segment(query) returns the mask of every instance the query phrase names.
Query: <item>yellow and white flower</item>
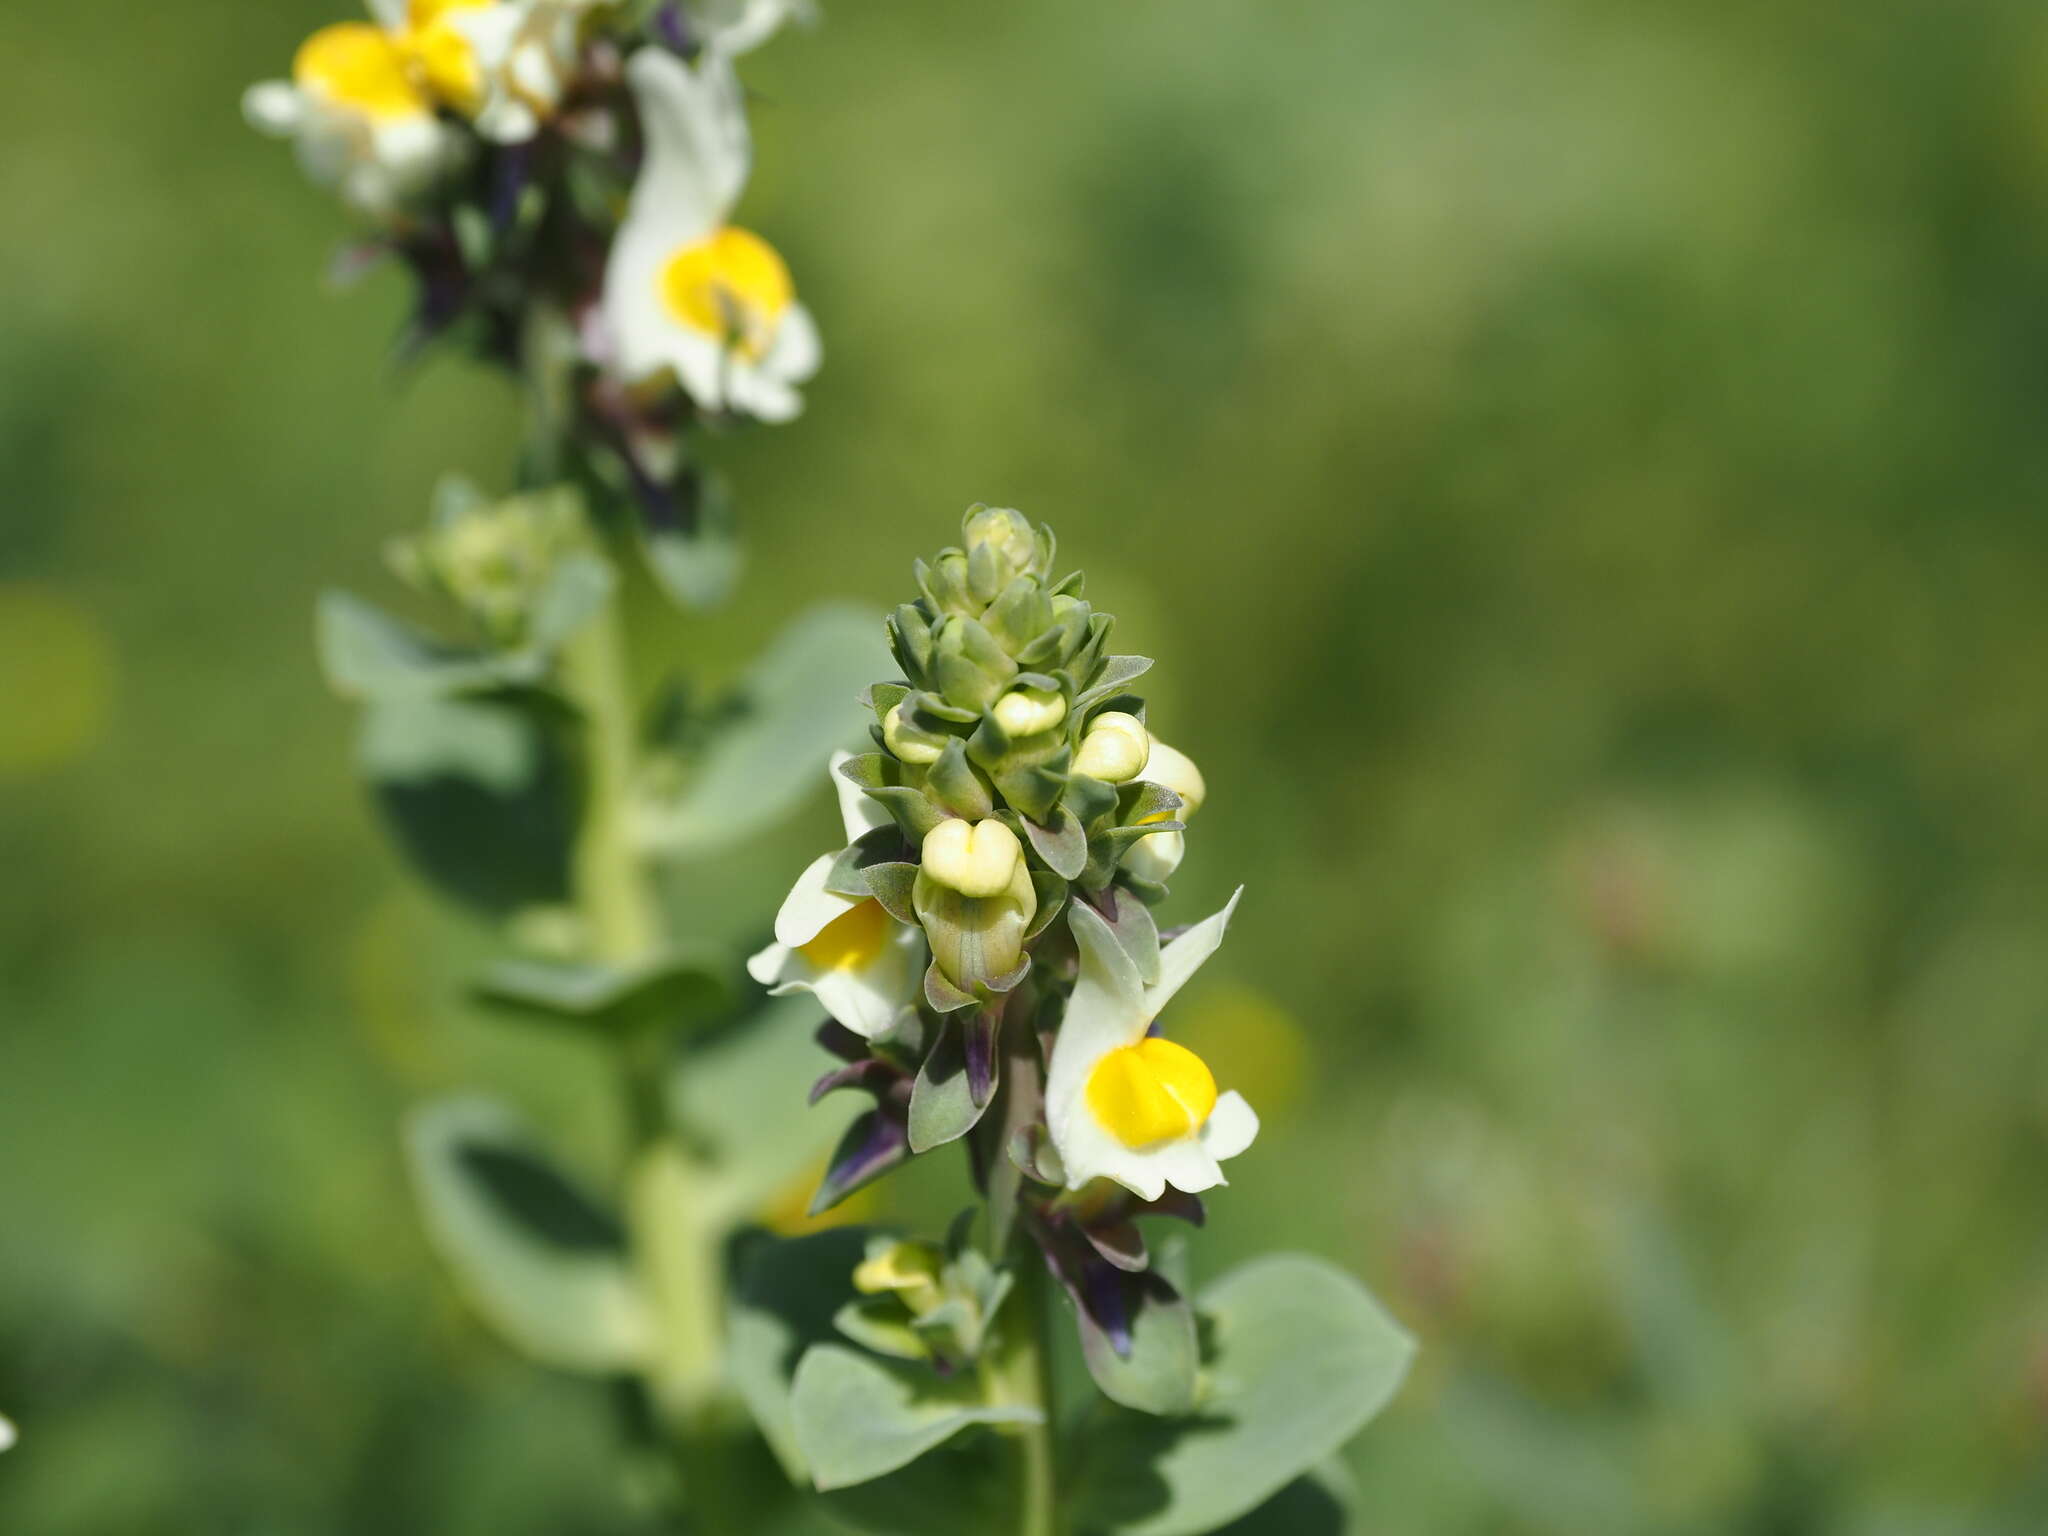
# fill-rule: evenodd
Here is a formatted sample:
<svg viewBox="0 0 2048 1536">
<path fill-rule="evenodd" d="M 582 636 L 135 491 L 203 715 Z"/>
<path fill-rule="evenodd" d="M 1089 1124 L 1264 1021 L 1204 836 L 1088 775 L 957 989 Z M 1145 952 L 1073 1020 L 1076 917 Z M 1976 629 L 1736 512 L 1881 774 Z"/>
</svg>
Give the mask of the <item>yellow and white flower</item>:
<svg viewBox="0 0 2048 1536">
<path fill-rule="evenodd" d="M 267 81 L 251 87 L 242 101 L 246 119 L 261 132 L 294 141 L 302 167 L 316 184 L 336 189 L 347 203 L 372 217 L 390 218 L 445 173 L 460 156 L 460 138 L 438 114 L 436 101 L 402 36 L 373 22 L 344 22 L 318 29 L 297 49 L 289 81 Z"/>
<path fill-rule="evenodd" d="M 1048 1126 L 1071 1190 L 1106 1177 L 1145 1200 L 1158 1200 L 1167 1186 L 1194 1194 L 1227 1182 L 1218 1164 L 1248 1148 L 1257 1134 L 1259 1120 L 1235 1090 L 1219 1094 L 1212 1072 L 1191 1050 L 1148 1033 L 1154 1019 L 1220 943 L 1238 899 L 1229 905 L 1161 948 L 1159 981 L 1147 987 L 1105 920 L 1079 899 L 1069 905 L 1069 922 L 1081 957 L 1078 980 L 1055 1040 L 1046 1090 Z"/>
<path fill-rule="evenodd" d="M 427 88 L 442 104 L 472 120 L 480 136 L 498 143 L 521 143 L 533 137 L 556 112 L 578 68 L 583 17 L 602 0 L 372 0 L 377 14 L 408 54 Z"/>
<path fill-rule="evenodd" d="M 751 149 L 738 82 L 724 53 L 708 48 L 695 66 L 652 46 L 638 51 L 626 66 L 643 127 L 645 158 L 608 264 L 603 304 L 614 368 L 628 383 L 639 384 L 671 373 L 684 391 L 704 409 L 741 412 L 768 421 L 788 421 L 803 407 L 796 386 L 816 372 L 822 356 L 817 329 L 797 299 L 782 257 L 763 238 L 728 222 L 749 172 Z"/>
<path fill-rule="evenodd" d="M 865 1039 L 885 1032 L 920 994 L 924 962 L 922 934 L 916 926 L 898 922 L 876 900 L 850 898 L 828 890 L 825 883 L 837 854 L 824 854 L 807 867 L 780 908 L 775 921 L 775 942 L 748 960 L 749 973 L 776 995 L 800 991 L 812 992 L 832 1018 Z M 830 765 L 849 842 L 887 823 L 887 813 L 836 770 L 850 755 L 836 752 Z"/>
<path fill-rule="evenodd" d="M 1153 736 L 1139 778 L 1162 785 L 1181 796 L 1182 807 L 1170 817 L 1150 817 L 1188 822 L 1204 801 L 1206 786 L 1197 766 L 1184 754 Z M 1139 878 L 1155 884 L 1165 884 L 1177 870 L 1185 854 L 1184 832 L 1170 831 L 1151 834 L 1135 840 L 1125 852 L 1122 866 Z"/>
<path fill-rule="evenodd" d="M 244 97 L 244 114 L 258 130 L 296 142 L 302 164 L 316 183 L 337 188 L 346 201 L 372 216 L 389 217 L 431 185 L 460 158 L 461 134 L 441 114 L 444 108 L 473 121 L 480 136 L 501 143 L 524 142 L 554 113 L 577 67 L 582 17 L 597 0 L 370 0 L 373 20 L 333 24 L 311 34 L 295 56 L 291 80 L 258 83 Z"/>
</svg>

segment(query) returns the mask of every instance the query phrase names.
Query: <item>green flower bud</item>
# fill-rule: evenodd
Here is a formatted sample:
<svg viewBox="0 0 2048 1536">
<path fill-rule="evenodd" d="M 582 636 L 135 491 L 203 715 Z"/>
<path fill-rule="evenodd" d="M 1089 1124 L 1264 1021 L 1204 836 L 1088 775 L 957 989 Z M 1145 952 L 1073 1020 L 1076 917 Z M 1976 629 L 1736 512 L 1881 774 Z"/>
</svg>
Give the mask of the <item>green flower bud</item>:
<svg viewBox="0 0 2048 1536">
<path fill-rule="evenodd" d="M 1073 771 L 1112 784 L 1127 782 L 1145 773 L 1152 742 L 1143 722 L 1132 715 L 1117 711 L 1104 711 L 1091 720 L 1073 762 Z"/>
<path fill-rule="evenodd" d="M 1037 910 L 1037 898 L 1027 864 L 1011 837 L 1011 867 L 1006 886 L 986 896 L 970 896 L 934 877 L 933 864 L 946 865 L 947 860 L 930 858 L 931 840 L 948 826 L 966 827 L 965 822 L 942 823 L 926 840 L 927 855 L 913 884 L 912 901 L 939 970 L 957 987 L 968 993 L 1014 971 L 1022 960 L 1025 935 Z M 968 878 L 989 872 L 1000 860 L 991 857 L 987 867 L 977 867 L 969 858 Z M 981 828 L 1000 826 L 997 822 L 983 821 Z"/>
<path fill-rule="evenodd" d="M 972 825 L 960 818 L 948 818 L 924 837 L 921 856 L 923 872 L 942 886 L 966 896 L 979 898 L 996 896 L 1010 886 L 1023 857 L 1021 843 L 1008 826 L 996 819 L 986 819 Z"/>
<path fill-rule="evenodd" d="M 991 712 L 997 724 L 1012 738 L 1031 736 L 1054 729 L 1065 720 L 1068 710 L 1067 700 L 1061 693 L 1033 687 L 1020 687 L 1007 692 L 996 702 Z"/>
<path fill-rule="evenodd" d="M 964 522 L 964 541 L 969 553 L 986 544 L 1015 572 L 1028 571 L 1032 566 L 1038 552 L 1036 534 L 1028 519 L 1015 509 L 977 507 L 967 513 Z"/>
<path fill-rule="evenodd" d="M 969 588 L 969 558 L 959 550 L 948 550 L 941 553 L 930 566 L 919 563 L 916 576 L 928 602 L 938 616 L 978 617 L 986 605 L 985 601 L 976 599 Z"/>
<path fill-rule="evenodd" d="M 938 760 L 950 738 L 942 733 L 927 730 L 903 718 L 902 707 L 899 703 L 889 710 L 883 721 L 884 740 L 889 750 L 902 762 L 918 765 L 928 765 Z"/>
<path fill-rule="evenodd" d="M 947 619 L 936 640 L 933 671 L 939 690 L 949 704 L 980 711 L 995 702 L 1018 670 L 1017 663 L 1001 648 L 985 628 L 972 618 L 955 617 Z"/>
</svg>

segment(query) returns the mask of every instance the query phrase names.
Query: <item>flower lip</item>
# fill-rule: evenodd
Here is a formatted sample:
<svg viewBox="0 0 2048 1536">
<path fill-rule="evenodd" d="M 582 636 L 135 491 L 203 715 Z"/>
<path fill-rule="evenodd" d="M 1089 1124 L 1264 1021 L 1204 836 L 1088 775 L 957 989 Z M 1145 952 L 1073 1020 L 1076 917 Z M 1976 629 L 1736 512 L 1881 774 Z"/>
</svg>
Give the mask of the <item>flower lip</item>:
<svg viewBox="0 0 2048 1536">
<path fill-rule="evenodd" d="M 332 24 L 315 31 L 301 45 L 294 58 L 292 74 L 295 85 L 327 104 L 358 111 L 371 118 L 386 119 L 426 115 L 431 106 L 413 79 L 403 48 L 381 28 L 365 21 Z"/>
<path fill-rule="evenodd" d="M 768 352 L 780 322 L 794 301 L 794 285 L 781 255 L 761 237 L 739 227 L 723 226 L 708 237 L 681 246 L 662 267 L 658 279 L 666 309 L 677 322 L 730 344 L 749 360 L 758 361 Z"/>
<path fill-rule="evenodd" d="M 1147 768 L 1152 741 L 1142 721 L 1130 714 L 1119 711 L 1103 711 L 1090 721 L 1073 763 L 1074 771 L 1111 783 L 1123 783 L 1143 775 Z"/>
<path fill-rule="evenodd" d="M 1020 843 L 1008 826 L 992 818 L 972 824 L 960 818 L 948 818 L 926 834 L 922 846 L 922 871 L 935 882 L 972 899 L 998 896 L 1010 887 L 1023 854 Z"/>
<path fill-rule="evenodd" d="M 1218 1092 L 1213 1074 L 1200 1057 L 1185 1047 L 1161 1037 L 1150 1036 L 1104 1054 L 1089 1074 L 1085 1090 L 1090 1111 L 1128 1148 L 1151 1146 L 1197 1133 L 1206 1124 L 1217 1102 Z"/>
</svg>

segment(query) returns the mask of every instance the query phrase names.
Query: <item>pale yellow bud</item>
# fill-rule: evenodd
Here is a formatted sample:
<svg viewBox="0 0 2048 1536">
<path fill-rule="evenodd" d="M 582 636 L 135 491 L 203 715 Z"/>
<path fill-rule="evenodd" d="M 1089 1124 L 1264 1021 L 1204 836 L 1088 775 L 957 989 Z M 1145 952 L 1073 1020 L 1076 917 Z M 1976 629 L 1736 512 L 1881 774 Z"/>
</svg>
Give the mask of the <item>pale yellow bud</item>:
<svg viewBox="0 0 2048 1536">
<path fill-rule="evenodd" d="M 1186 821 L 1200 807 L 1206 797 L 1206 787 L 1202 775 L 1193 761 L 1180 751 L 1153 737 L 1150 741 L 1149 757 L 1141 776 L 1146 781 L 1160 784 L 1180 795 L 1183 804 L 1175 819 Z"/>
<path fill-rule="evenodd" d="M 1113 711 L 1098 714 L 1090 723 L 1072 764 L 1074 771 L 1108 783 L 1122 783 L 1136 778 L 1145 771 L 1152 742 L 1143 723 L 1131 714 Z"/>
<path fill-rule="evenodd" d="M 1036 542 L 1030 522 L 1014 509 L 984 508 L 971 514 L 966 520 L 964 534 L 966 546 L 970 552 L 983 543 L 993 544 L 1002 561 L 1018 570 L 1028 570 L 1036 554 Z"/>
<path fill-rule="evenodd" d="M 991 818 L 972 825 L 960 818 L 948 818 L 926 834 L 922 846 L 922 870 L 932 881 L 973 899 L 996 896 L 1010 887 L 1022 859 L 1022 848 L 1015 834 L 1003 823 Z"/>
<path fill-rule="evenodd" d="M 1032 687 L 1020 687 L 1007 692 L 993 707 L 992 713 L 997 724 L 1012 738 L 1031 736 L 1055 728 L 1067 717 L 1068 705 L 1062 694 Z"/>
<path fill-rule="evenodd" d="M 889 710 L 883 722 L 883 732 L 886 745 L 899 760 L 910 764 L 927 765 L 936 761 L 942 754 L 947 738 L 943 734 L 931 732 L 904 721 L 899 704 Z"/>
</svg>

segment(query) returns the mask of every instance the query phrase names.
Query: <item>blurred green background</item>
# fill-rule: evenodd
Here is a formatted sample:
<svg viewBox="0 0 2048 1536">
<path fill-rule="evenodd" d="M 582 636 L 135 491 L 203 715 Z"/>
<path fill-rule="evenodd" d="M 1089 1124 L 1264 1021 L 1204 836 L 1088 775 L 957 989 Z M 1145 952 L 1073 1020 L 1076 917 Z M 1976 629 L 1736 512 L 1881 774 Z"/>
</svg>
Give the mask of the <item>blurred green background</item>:
<svg viewBox="0 0 2048 1536">
<path fill-rule="evenodd" d="M 1385 1533 L 2023 1533 L 2048 1528 L 2048 709 L 2048 12 L 1993 0 L 1825 5 L 1153 0 L 843 4 L 750 60 L 760 164 L 741 217 L 783 246 L 828 341 L 805 419 L 725 442 L 753 556 L 741 597 L 713 617 L 636 613 L 643 652 L 717 681 L 814 598 L 891 602 L 973 499 L 1051 520 L 1128 647 L 1154 654 L 1153 721 L 1206 769 L 1212 792 L 1175 895 L 1183 919 L 1249 885 L 1238 926 L 1180 1023 L 1266 1116 L 1197 1249 L 1201 1271 L 1282 1242 L 1332 1254 L 1365 1278 L 1424 1341 L 1416 1376 L 1354 1452 L 1368 1529 Z M 599 1166 L 606 1081 L 583 1047 L 474 1017 L 453 996 L 486 939 L 416 889 L 384 846 L 350 770 L 351 717 L 315 674 L 309 614 L 326 585 L 391 594 L 377 554 L 450 467 L 502 484 L 516 420 L 502 385 L 449 362 L 401 379 L 383 350 L 405 298 L 393 275 L 338 298 L 319 279 L 340 218 L 235 111 L 330 8 L 191 0 L 165 7 L 5 7 L 0 299 L 0 1405 L 24 1432 L 0 1466 L 0 1527 L 11 1533 L 633 1532 L 600 1392 L 528 1370 L 463 1314 L 413 1223 L 394 1130 L 403 1105 L 456 1082 L 503 1087 Z M 722 869 L 742 936 L 834 826 L 822 790 L 798 825 Z"/>
</svg>

